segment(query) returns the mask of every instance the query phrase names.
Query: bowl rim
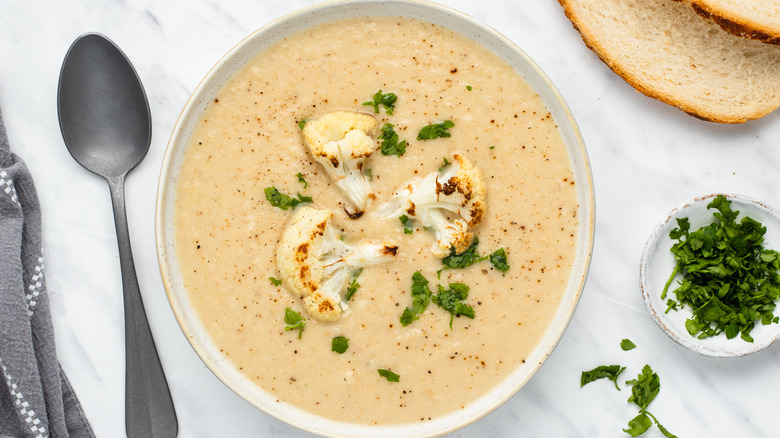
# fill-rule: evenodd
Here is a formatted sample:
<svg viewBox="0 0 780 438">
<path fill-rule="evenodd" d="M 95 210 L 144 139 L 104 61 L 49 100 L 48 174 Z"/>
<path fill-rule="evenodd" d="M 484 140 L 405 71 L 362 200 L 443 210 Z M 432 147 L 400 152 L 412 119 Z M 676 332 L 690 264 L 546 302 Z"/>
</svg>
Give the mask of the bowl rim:
<svg viewBox="0 0 780 438">
<path fill-rule="evenodd" d="M 178 324 L 190 345 L 211 372 L 236 394 L 265 413 L 302 430 L 323 436 L 418 437 L 439 436 L 461 428 L 483 417 L 514 396 L 538 370 L 558 344 L 572 318 L 585 286 L 592 257 L 595 232 L 595 198 L 591 166 L 579 128 L 568 106 L 558 90 L 537 64 L 515 43 L 489 26 L 455 9 L 425 0 L 329 0 L 294 11 L 276 19 L 253 31 L 222 56 L 203 78 L 190 96 L 177 119 L 166 147 L 159 178 L 155 217 L 155 235 L 160 272 L 167 297 Z M 174 293 L 176 286 L 171 278 L 175 263 L 175 251 L 169 248 L 165 226 L 166 202 L 175 192 L 175 184 L 170 184 L 177 144 L 183 149 L 190 135 L 184 131 L 185 118 L 191 117 L 207 87 L 243 48 L 266 35 L 276 31 L 288 36 L 297 32 L 278 30 L 290 21 L 301 20 L 332 8 L 354 8 L 359 5 L 382 5 L 393 10 L 392 14 L 381 14 L 418 18 L 404 13 L 404 8 L 423 8 L 430 14 L 443 14 L 463 27 L 469 26 L 485 35 L 483 39 L 492 41 L 522 63 L 544 88 L 532 87 L 536 93 L 548 92 L 548 99 L 543 99 L 548 110 L 557 112 L 556 119 L 561 135 L 568 129 L 572 138 L 564 140 L 577 184 L 578 215 L 576 251 L 567 288 L 545 334 L 529 356 L 530 371 L 517 378 L 524 366 L 518 367 L 503 381 L 466 406 L 467 415 L 447 414 L 434 421 L 420 424 L 412 423 L 384 426 L 372 426 L 331 421 L 296 408 L 278 410 L 259 405 L 248 389 L 220 373 L 219 359 L 212 357 L 202 339 L 197 339 L 196 335 L 198 321 L 190 321 L 178 303 Z M 289 418 L 289 411 L 309 418 L 305 422 Z M 510 63 L 507 59 L 483 42 L 476 42 Z M 475 40 L 460 29 L 444 25 L 449 29 Z M 252 384 L 254 391 L 266 392 L 256 384 Z M 377 14 L 356 14 L 348 16 L 376 16 Z M 530 79 L 515 69 L 531 86 Z M 298 30 L 321 24 L 316 22 Z M 479 403 L 479 408 L 468 410 Z"/>
<path fill-rule="evenodd" d="M 652 265 L 652 258 L 662 240 L 666 239 L 673 221 L 680 217 L 684 217 L 684 212 L 690 212 L 692 208 L 698 207 L 707 204 L 718 195 L 725 196 L 728 200 L 760 210 L 780 221 L 780 211 L 760 200 L 740 194 L 723 192 L 715 192 L 709 194 L 698 196 L 682 203 L 670 211 L 652 230 L 643 250 L 640 261 L 639 274 L 640 291 L 647 309 L 655 322 L 671 339 L 684 348 L 704 356 L 715 358 L 731 358 L 742 357 L 756 353 L 769 347 L 780 338 L 780 325 L 773 324 L 774 335 L 758 339 L 753 344 L 745 342 L 738 338 L 728 340 L 719 335 L 701 340 L 689 334 L 667 315 L 664 309 L 657 308 L 658 303 L 654 299 L 654 294 L 658 293 L 650 284 Z M 757 325 L 754 329 L 754 334 L 762 327 L 768 326 Z M 739 208 L 740 216 L 744 215 L 743 210 Z M 670 252 L 669 257 L 673 259 Z M 685 312 L 686 317 L 689 312 Z"/>
</svg>

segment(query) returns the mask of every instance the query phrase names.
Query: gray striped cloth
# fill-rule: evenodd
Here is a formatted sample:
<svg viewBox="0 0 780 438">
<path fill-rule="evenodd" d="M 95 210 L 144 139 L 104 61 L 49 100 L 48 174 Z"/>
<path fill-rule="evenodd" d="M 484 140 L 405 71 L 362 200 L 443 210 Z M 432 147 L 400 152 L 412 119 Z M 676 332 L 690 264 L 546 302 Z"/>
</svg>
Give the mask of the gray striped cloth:
<svg viewBox="0 0 780 438">
<path fill-rule="evenodd" d="M 45 282 L 41 235 L 41 212 L 32 178 L 23 161 L 11 151 L 0 112 L 0 380 L 0 438 L 95 438 L 78 401 L 56 358 L 53 329 Z"/>
</svg>

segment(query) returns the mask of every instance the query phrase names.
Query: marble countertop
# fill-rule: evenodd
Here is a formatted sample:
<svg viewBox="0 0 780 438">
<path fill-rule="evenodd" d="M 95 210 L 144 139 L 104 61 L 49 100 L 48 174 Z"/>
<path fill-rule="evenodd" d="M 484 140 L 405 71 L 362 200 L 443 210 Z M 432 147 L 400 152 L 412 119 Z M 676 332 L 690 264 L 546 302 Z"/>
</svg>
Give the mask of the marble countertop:
<svg viewBox="0 0 780 438">
<path fill-rule="evenodd" d="M 647 363 L 659 374 L 662 388 L 650 410 L 676 436 L 777 436 L 776 394 L 780 393 L 780 345 L 740 359 L 709 359 L 680 347 L 657 327 L 642 302 L 638 278 L 639 258 L 651 229 L 673 208 L 694 197 L 713 192 L 741 193 L 780 207 L 777 170 L 780 166 L 780 114 L 774 113 L 756 121 L 734 126 L 704 122 L 636 92 L 587 49 L 556 1 L 547 0 L 445 0 L 446 4 L 476 17 L 514 41 L 540 65 L 560 91 L 579 124 L 590 157 L 596 193 L 596 237 L 589 277 L 577 310 L 558 347 L 537 374 L 512 399 L 482 419 L 452 434 L 461 437 L 586 437 L 627 436 L 620 431 L 637 412 L 627 401 L 629 390 L 618 392 L 606 381 L 579 388 L 580 372 L 606 363 L 626 365 L 625 378 L 634 378 Z M 167 301 L 159 274 L 154 236 L 157 180 L 168 137 L 181 109 L 199 81 L 224 53 L 257 27 L 314 1 L 191 0 L 186 2 L 141 0 L 11 1 L 0 2 L 0 100 L 12 149 L 26 161 L 35 179 L 42 206 L 47 274 L 59 358 L 79 397 L 98 437 L 124 437 L 124 359 L 122 291 L 112 212 L 106 183 L 79 166 L 67 153 L 60 134 L 56 108 L 57 81 L 62 60 L 71 42 L 82 33 L 94 31 L 108 35 L 131 58 L 146 88 L 153 116 L 154 132 L 149 156 L 126 180 L 128 219 L 141 292 L 178 412 L 181 437 L 309 436 L 253 408 L 223 385 L 203 364 L 182 334 Z M 622 338 L 630 338 L 638 347 L 626 353 L 619 346 Z M 655 427 L 644 436 L 661 437 Z"/>
</svg>

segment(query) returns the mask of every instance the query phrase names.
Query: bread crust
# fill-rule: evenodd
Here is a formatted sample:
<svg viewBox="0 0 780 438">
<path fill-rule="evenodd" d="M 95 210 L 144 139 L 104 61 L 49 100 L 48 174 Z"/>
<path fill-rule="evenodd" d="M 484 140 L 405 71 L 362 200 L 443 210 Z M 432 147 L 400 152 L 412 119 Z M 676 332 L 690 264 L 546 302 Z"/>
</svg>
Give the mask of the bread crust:
<svg viewBox="0 0 780 438">
<path fill-rule="evenodd" d="M 748 17 L 737 15 L 732 11 L 721 7 L 706 0 L 672 0 L 674 1 L 681 2 L 689 5 L 701 16 L 712 20 L 725 30 L 735 35 L 740 37 L 758 40 L 769 44 L 780 45 L 780 29 L 770 27 Z"/>
<path fill-rule="evenodd" d="M 713 108 L 708 103 L 686 96 L 676 94 L 661 84 L 646 80 L 622 63 L 602 44 L 602 40 L 611 36 L 600 33 L 601 29 L 597 26 L 593 26 L 577 14 L 576 4 L 586 0 L 559 0 L 566 16 L 572 22 L 573 26 L 580 34 L 586 46 L 595 53 L 612 70 L 638 91 L 647 96 L 658 100 L 675 107 L 692 116 L 706 121 L 731 124 L 741 123 L 762 117 L 776 109 L 780 104 L 780 96 L 773 96 L 769 104 L 740 107 L 738 112 L 728 111 L 722 108 Z M 601 4 L 602 11 L 609 11 L 609 5 Z M 706 72 L 701 72 L 702 77 L 702 81 L 707 81 Z M 688 71 L 695 71 L 696 65 L 692 64 L 693 69 Z"/>
</svg>

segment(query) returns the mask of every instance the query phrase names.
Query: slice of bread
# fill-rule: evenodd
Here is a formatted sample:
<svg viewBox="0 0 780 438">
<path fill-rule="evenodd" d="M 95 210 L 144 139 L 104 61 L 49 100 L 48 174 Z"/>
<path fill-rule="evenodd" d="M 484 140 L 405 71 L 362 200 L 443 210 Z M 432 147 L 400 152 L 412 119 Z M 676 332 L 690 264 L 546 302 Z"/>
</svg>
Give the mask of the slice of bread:
<svg viewBox="0 0 780 438">
<path fill-rule="evenodd" d="M 780 1 L 776 0 L 676 0 L 692 6 L 697 13 L 713 20 L 726 30 L 738 36 L 755 39 L 772 44 L 780 44 Z"/>
<path fill-rule="evenodd" d="M 670 0 L 559 0 L 567 16 L 581 35 L 586 45 L 591 49 L 614 71 L 640 92 L 674 106 L 691 115 L 709 121 L 724 123 L 739 123 L 764 116 L 780 106 L 780 47 L 735 36 L 725 31 L 712 21 L 699 17 L 690 6 Z"/>
</svg>

